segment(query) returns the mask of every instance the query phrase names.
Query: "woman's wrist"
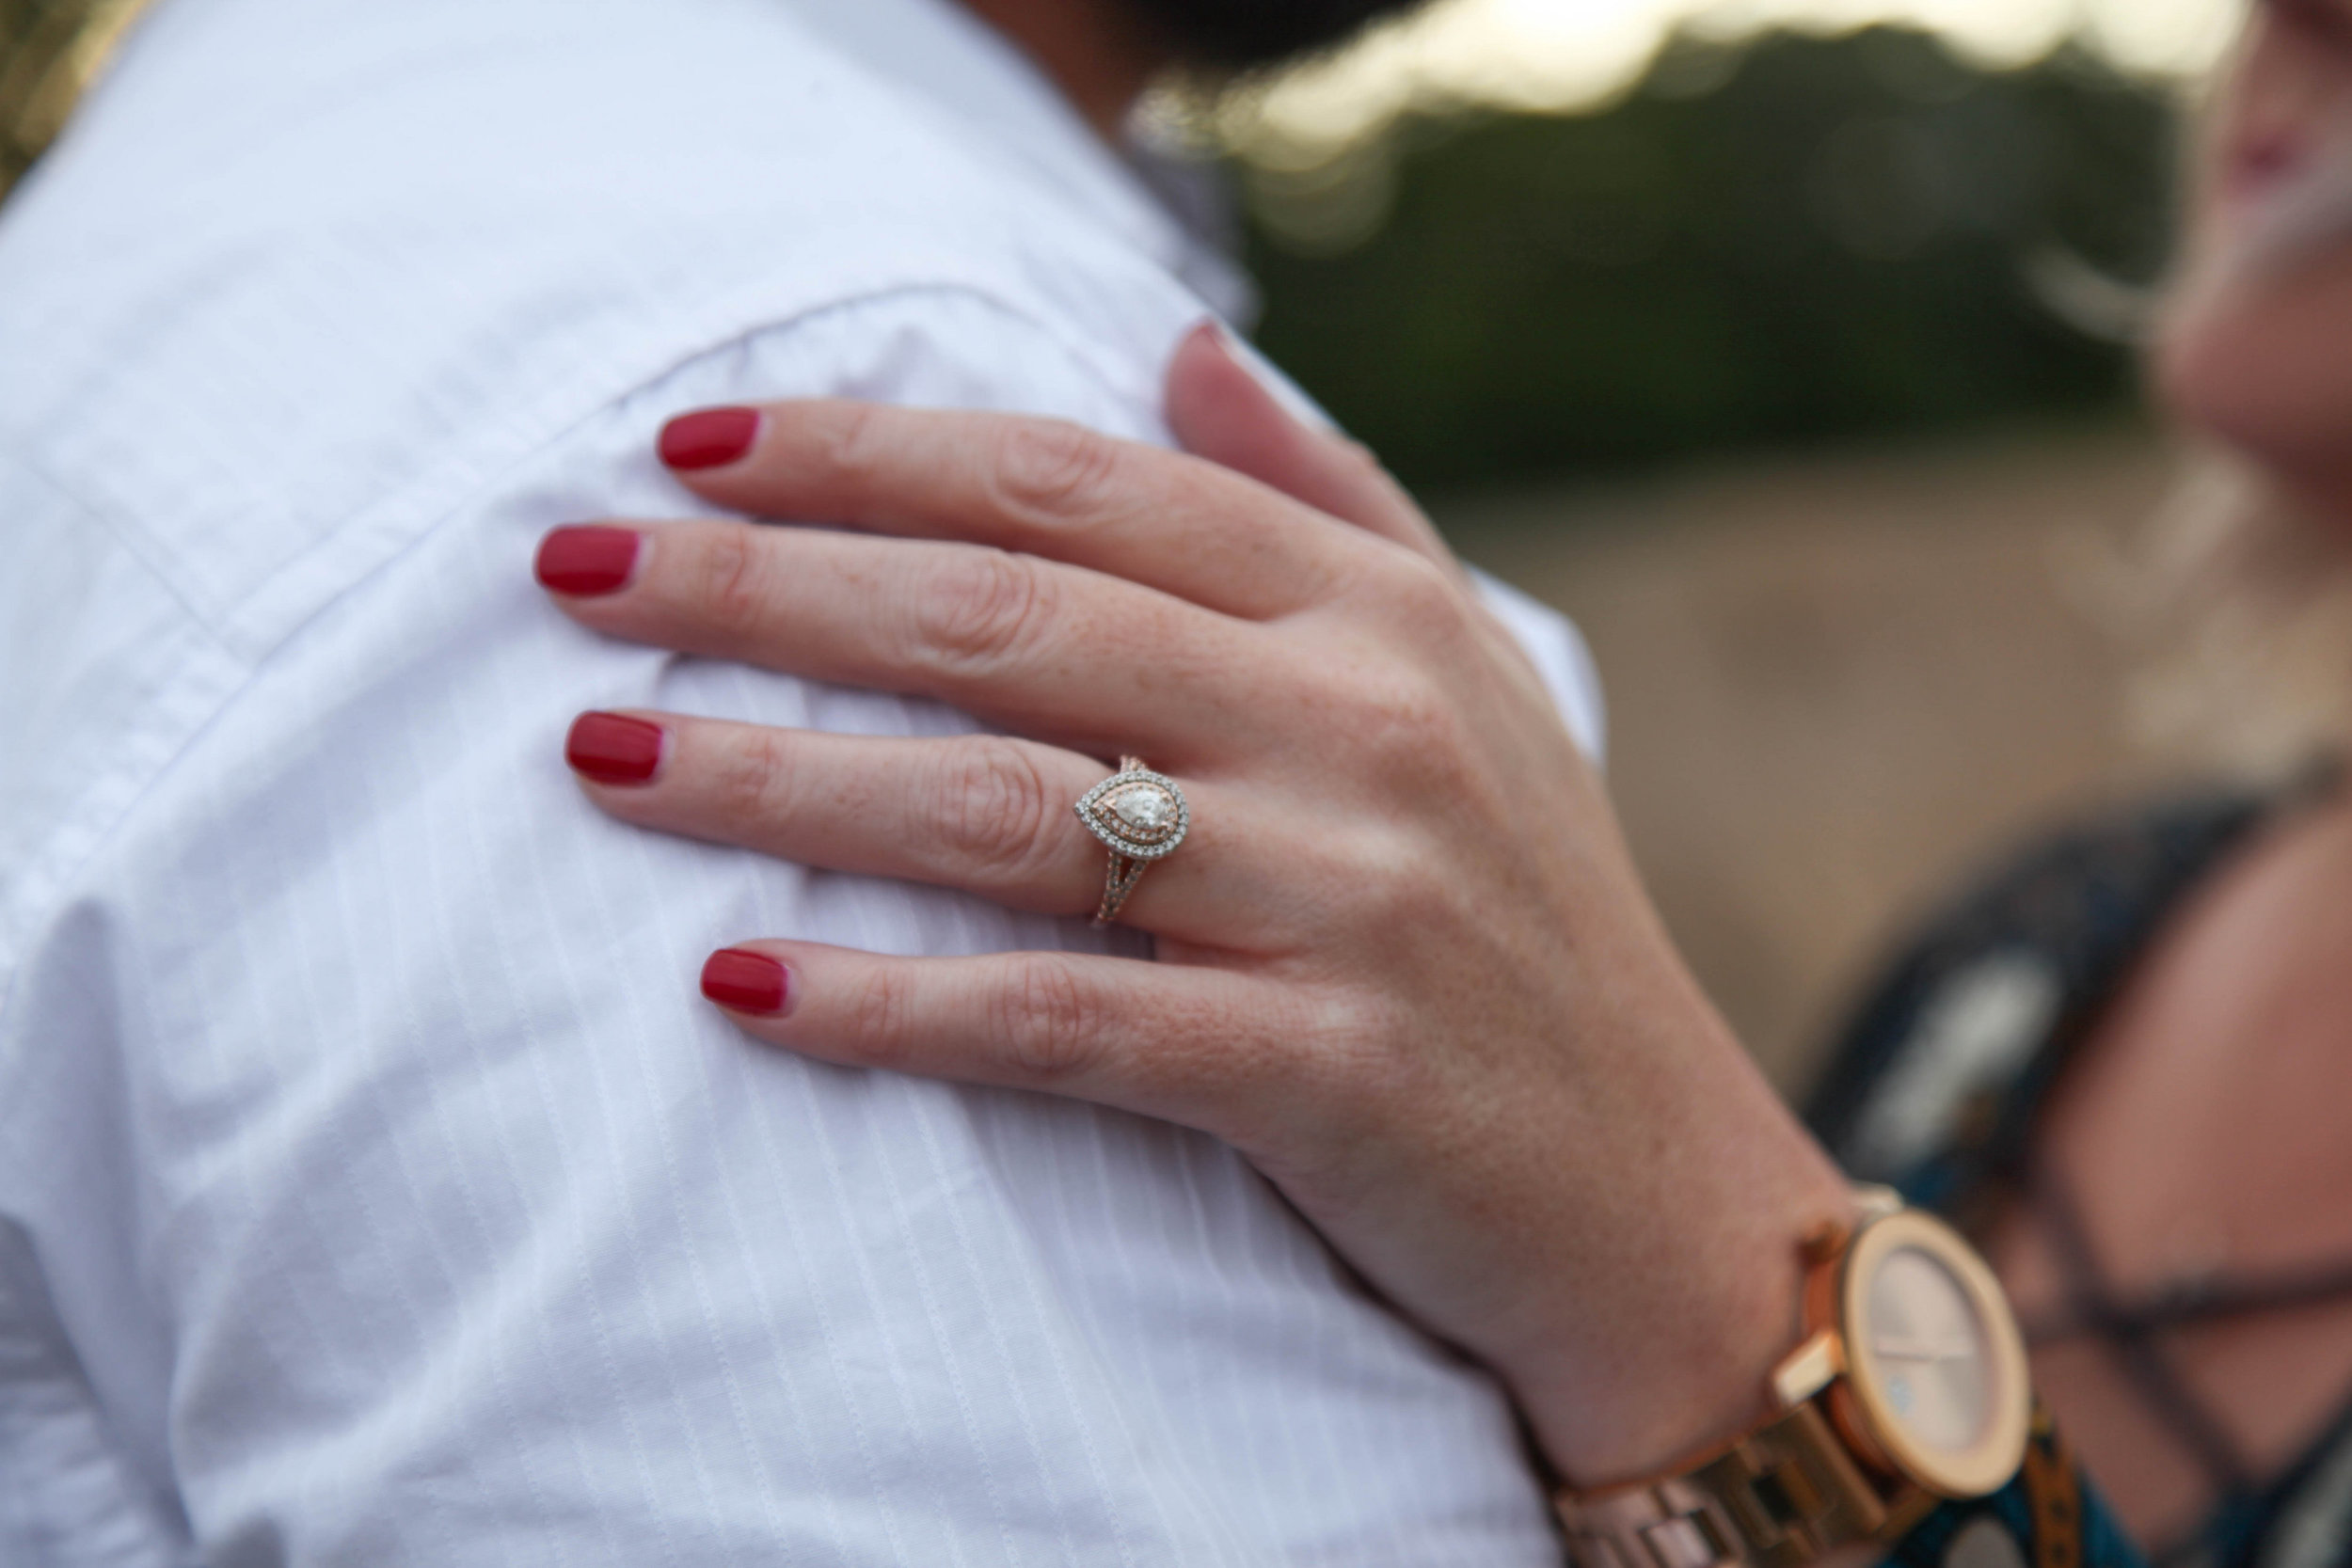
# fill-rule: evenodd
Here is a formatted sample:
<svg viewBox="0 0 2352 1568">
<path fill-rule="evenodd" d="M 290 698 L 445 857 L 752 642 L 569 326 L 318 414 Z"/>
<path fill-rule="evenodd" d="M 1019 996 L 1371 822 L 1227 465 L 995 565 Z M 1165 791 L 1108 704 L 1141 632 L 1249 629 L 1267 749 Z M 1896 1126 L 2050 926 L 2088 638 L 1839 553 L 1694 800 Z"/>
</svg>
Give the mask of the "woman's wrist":
<svg viewBox="0 0 2352 1568">
<path fill-rule="evenodd" d="M 1621 1152 L 1618 1180 L 1640 1193 L 1639 1202 L 1615 1202 L 1605 1218 L 1587 1204 L 1567 1210 L 1572 1224 L 1622 1228 L 1605 1246 L 1579 1246 L 1589 1269 L 1599 1257 L 1617 1276 L 1599 1289 L 1592 1279 L 1565 1282 L 1558 1299 L 1559 1331 L 1504 1369 L 1532 1429 L 1558 1473 L 1579 1487 L 1601 1486 L 1653 1474 L 1758 1424 L 1770 1414 L 1770 1374 L 1802 1339 L 1803 1240 L 1826 1222 L 1851 1220 L 1855 1200 L 1844 1178 L 1709 1012 L 1709 1029 L 1686 1035 L 1691 1049 L 1641 1053 L 1660 1070 L 1640 1098 L 1674 1106 L 1671 1116 L 1652 1109 Z"/>
<path fill-rule="evenodd" d="M 1600 1487 L 1661 1473 L 1763 1422 L 1771 1415 L 1770 1375 L 1800 1343 L 1796 1307 L 1803 1285 L 1796 1243 L 1804 1228 L 1797 1212 L 1786 1212 L 1766 1222 L 1784 1244 L 1735 1261 L 1726 1256 L 1714 1266 L 1753 1271 L 1678 1303 L 1663 1302 L 1649 1323 L 1655 1348 L 1597 1370 L 1588 1362 L 1513 1379 L 1524 1411 L 1542 1449 L 1563 1479 L 1581 1488 Z M 1825 1204 L 1802 1212 L 1818 1219 L 1835 1212 Z"/>
</svg>

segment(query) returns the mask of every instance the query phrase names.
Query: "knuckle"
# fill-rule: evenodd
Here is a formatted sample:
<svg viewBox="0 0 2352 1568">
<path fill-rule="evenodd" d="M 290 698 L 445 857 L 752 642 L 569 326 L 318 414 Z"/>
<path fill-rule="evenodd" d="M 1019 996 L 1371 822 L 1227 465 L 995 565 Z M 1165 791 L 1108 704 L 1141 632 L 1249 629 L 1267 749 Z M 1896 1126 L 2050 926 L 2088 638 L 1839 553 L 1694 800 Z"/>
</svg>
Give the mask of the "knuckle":
<svg viewBox="0 0 2352 1568">
<path fill-rule="evenodd" d="M 1363 905 L 1358 916 L 1374 930 L 1428 929 L 1434 914 L 1443 910 L 1450 901 L 1450 888 L 1422 874 L 1422 868 L 1406 856 L 1401 855 L 1377 872 L 1364 876 L 1359 887 Z"/>
<path fill-rule="evenodd" d="M 772 815 L 778 802 L 792 800 L 795 794 L 789 783 L 790 752 L 778 732 L 759 727 L 740 736 L 736 742 L 725 747 L 711 782 L 712 799 L 729 824 L 760 823 Z"/>
<path fill-rule="evenodd" d="M 887 441 L 881 406 L 858 402 L 843 402 L 826 406 L 824 420 L 813 444 L 816 466 L 834 487 L 859 491 L 887 466 Z"/>
<path fill-rule="evenodd" d="M 1375 753 L 1392 764 L 1408 764 L 1418 772 L 1422 768 L 1439 766 L 1454 755 L 1459 741 L 1458 725 L 1448 696 L 1436 682 L 1412 670 L 1369 678 L 1356 695 L 1354 721 Z"/>
<path fill-rule="evenodd" d="M 897 1068 L 912 1058 L 911 1023 L 911 1000 L 903 974 L 893 964 L 881 963 L 868 966 L 846 985 L 842 1005 L 849 1037 L 862 1063 L 882 1068 Z"/>
<path fill-rule="evenodd" d="M 1111 441 L 1079 425 L 1062 420 L 1020 420 L 1006 428 L 995 455 L 993 482 L 1008 513 L 1019 515 L 1063 517 L 1093 511 L 1116 489 L 1117 450 Z"/>
<path fill-rule="evenodd" d="M 1352 992 L 1318 996 L 1292 1027 L 1308 1031 L 1318 1045 L 1309 1069 L 1321 1077 L 1326 1091 L 1333 1096 L 1359 1092 L 1388 1068 L 1401 1039 L 1391 1006 L 1376 993 Z"/>
<path fill-rule="evenodd" d="M 739 636 L 757 629 L 767 610 L 770 594 L 764 556 L 749 527 L 723 524 L 708 532 L 696 558 L 698 568 L 694 585 L 699 612 L 723 630 Z"/>
<path fill-rule="evenodd" d="M 1352 907 L 1349 915 L 1364 929 L 1379 933 L 1425 929 L 1433 895 L 1441 894 L 1448 879 L 1433 861 L 1426 839 L 1418 831 L 1401 824 L 1364 831 L 1350 836 L 1344 847 L 1344 871 Z"/>
<path fill-rule="evenodd" d="M 1438 562 L 1412 551 L 1399 550 L 1392 553 L 1383 567 L 1383 595 L 1388 614 L 1425 641 L 1448 647 L 1469 628 L 1470 605 L 1459 581 Z"/>
<path fill-rule="evenodd" d="M 1049 611 L 1045 579 L 1033 562 L 1001 551 L 975 549 L 960 557 L 916 594 L 914 632 L 921 651 L 946 667 L 969 673 L 999 667 L 1012 658 L 1036 637 Z"/>
<path fill-rule="evenodd" d="M 1375 653 L 1361 667 L 1342 672 L 1314 690 L 1312 721 L 1320 731 L 1343 735 L 1359 777 L 1383 799 L 1418 817 L 1436 806 L 1450 808 L 1467 797 L 1485 799 L 1484 764 L 1473 726 L 1462 710 L 1455 692 L 1432 671 Z"/>
<path fill-rule="evenodd" d="M 1026 1079 L 1043 1082 L 1065 1081 L 1082 1074 L 1099 1059 L 1103 1047 L 1103 1009 L 1098 995 L 1066 962 L 1053 955 L 1041 955 L 1020 961 L 996 998 L 1002 1016 L 996 1021 L 1010 1066 Z"/>
<path fill-rule="evenodd" d="M 1052 804 L 1047 784 L 1030 752 L 1013 742 L 993 736 L 959 745 L 939 776 L 933 819 L 943 824 L 951 852 L 1009 880 L 1021 881 L 1039 870 L 1048 844 Z"/>
</svg>

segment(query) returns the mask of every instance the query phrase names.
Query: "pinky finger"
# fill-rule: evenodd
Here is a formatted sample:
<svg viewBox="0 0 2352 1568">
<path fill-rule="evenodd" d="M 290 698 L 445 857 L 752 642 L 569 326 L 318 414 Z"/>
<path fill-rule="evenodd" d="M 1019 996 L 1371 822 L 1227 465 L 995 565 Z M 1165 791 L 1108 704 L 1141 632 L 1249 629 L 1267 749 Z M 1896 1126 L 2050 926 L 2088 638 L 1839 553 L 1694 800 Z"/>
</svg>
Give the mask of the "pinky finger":
<svg viewBox="0 0 2352 1568">
<path fill-rule="evenodd" d="M 1092 1101 L 1194 1127 L 1247 1147 L 1252 1133 L 1250 1108 L 1285 1101 L 1279 1079 L 1303 1068 L 1318 1038 L 1291 989 L 1221 970 L 1057 952 L 1019 952 L 962 958 L 903 958 L 803 942 L 760 940 L 714 953 L 702 973 L 703 992 L 756 1038 L 823 1061 L 975 1084 L 1029 1089 Z"/>
</svg>

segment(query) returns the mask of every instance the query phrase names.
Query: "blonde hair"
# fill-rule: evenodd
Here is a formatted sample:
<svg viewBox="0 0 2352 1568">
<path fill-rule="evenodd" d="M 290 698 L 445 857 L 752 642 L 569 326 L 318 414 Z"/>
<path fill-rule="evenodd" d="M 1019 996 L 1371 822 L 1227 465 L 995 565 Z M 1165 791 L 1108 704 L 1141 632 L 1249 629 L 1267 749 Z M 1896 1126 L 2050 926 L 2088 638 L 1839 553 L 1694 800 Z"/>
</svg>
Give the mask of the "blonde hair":
<svg viewBox="0 0 2352 1568">
<path fill-rule="evenodd" d="M 2124 580 L 2125 602 L 2138 634 L 2154 644 L 2132 696 L 2132 726 L 2143 741 L 2242 773 L 2273 774 L 2352 741 L 2352 534 L 2341 523 L 2313 517 L 2249 457 L 2212 445 L 2191 445 L 2178 484 L 2152 520 Z M 2352 240 L 2352 114 L 2346 114 L 2306 167 L 2224 232 L 2211 235 L 2171 287 L 2177 301 L 2238 287 L 2307 261 L 2315 250 Z"/>
<path fill-rule="evenodd" d="M 2129 692 L 2131 729 L 2137 739 L 2159 752 L 2245 777 L 2270 778 L 2296 769 L 2352 736 L 2352 550 L 2339 530 L 2307 518 L 2248 460 L 2217 449 L 2201 449 L 2185 457 L 2183 475 L 2140 538 L 2137 554 L 2115 578 L 2127 627 L 2146 656 Z"/>
</svg>

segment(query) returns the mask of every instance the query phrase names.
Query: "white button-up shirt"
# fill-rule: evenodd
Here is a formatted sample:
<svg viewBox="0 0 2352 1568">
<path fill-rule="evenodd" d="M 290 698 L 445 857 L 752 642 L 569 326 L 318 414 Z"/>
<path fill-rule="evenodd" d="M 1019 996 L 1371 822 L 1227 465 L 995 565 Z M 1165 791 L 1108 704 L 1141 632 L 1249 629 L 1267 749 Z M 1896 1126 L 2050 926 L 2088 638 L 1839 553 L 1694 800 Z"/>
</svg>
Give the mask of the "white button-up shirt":
<svg viewBox="0 0 2352 1568">
<path fill-rule="evenodd" d="M 551 611 L 528 573 L 535 539 L 557 523 L 686 508 L 650 450 L 662 419 L 694 405 L 817 392 L 1042 411 L 1155 440 L 1161 367 L 1220 275 L 1001 40 L 939 0 L 165 0 L 60 147 L 0 218 L 0 1563 L 419 1564 L 1546 1564 L 1554 1545 L 1505 1403 L 1489 1381 L 1372 1301 L 1251 1169 L 1210 1138 L 1088 1105 L 824 1067 L 749 1045 L 694 993 L 700 957 L 735 938 L 775 933 L 914 954 L 1098 944 L 1096 932 L 937 891 L 829 874 L 621 828 L 583 802 L 560 760 L 563 730 L 579 709 L 636 704 L 885 736 L 964 731 L 957 713 L 598 640 Z M 1597 723 L 1588 675 L 1564 625 L 1506 603 L 1588 740 Z"/>
</svg>

